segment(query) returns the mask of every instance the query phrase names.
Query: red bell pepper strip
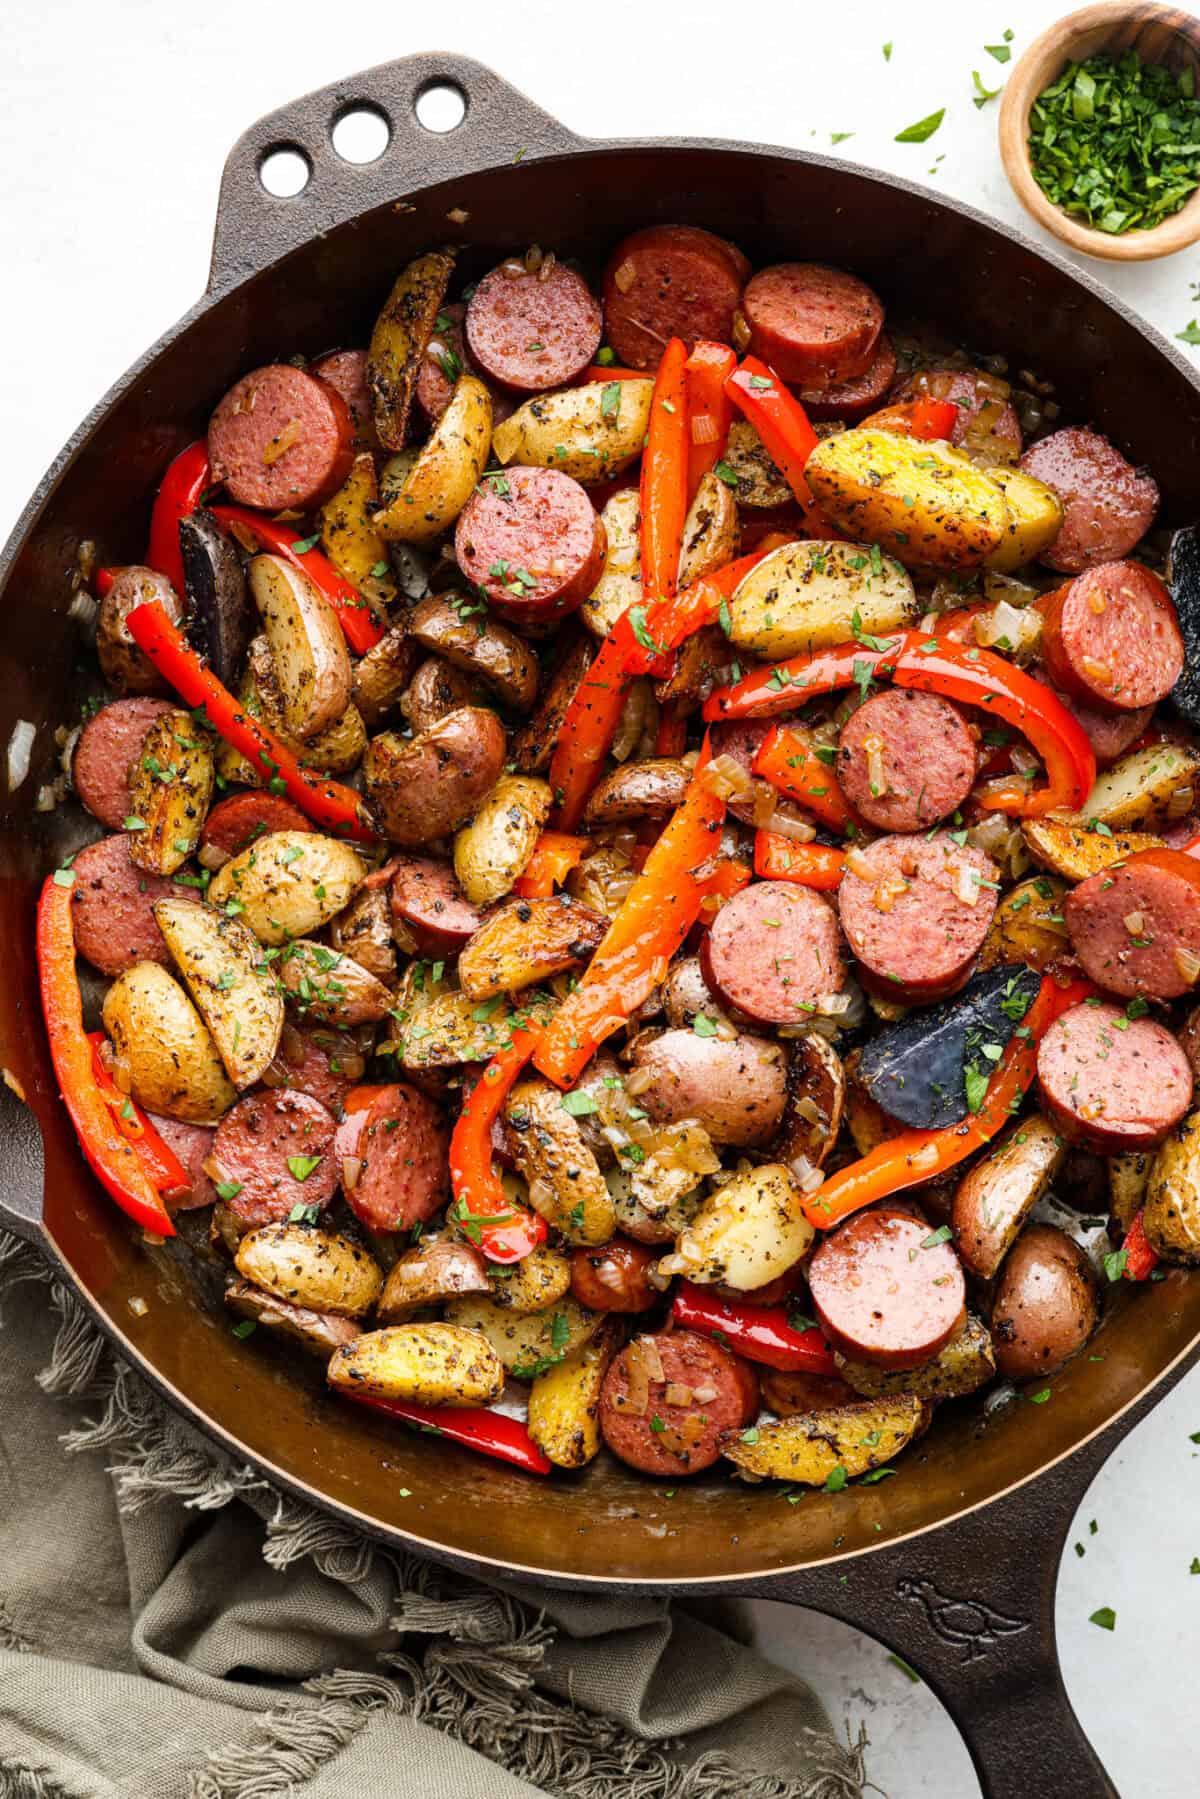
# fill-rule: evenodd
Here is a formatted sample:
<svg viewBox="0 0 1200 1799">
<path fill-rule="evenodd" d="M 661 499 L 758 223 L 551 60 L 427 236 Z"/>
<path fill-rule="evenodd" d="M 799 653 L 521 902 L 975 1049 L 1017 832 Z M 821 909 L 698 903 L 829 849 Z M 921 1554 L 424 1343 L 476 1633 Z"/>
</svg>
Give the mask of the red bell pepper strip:
<svg viewBox="0 0 1200 1799">
<path fill-rule="evenodd" d="M 385 627 L 376 619 L 360 592 L 341 575 L 318 549 L 297 550 L 296 527 L 239 507 L 219 506 L 213 508 L 213 516 L 224 525 L 247 537 L 262 550 L 280 557 L 305 573 L 333 607 L 350 648 L 361 656 L 378 643 L 385 633 Z"/>
<path fill-rule="evenodd" d="M 653 371 L 633 369 L 618 365 L 608 365 L 595 363 L 588 366 L 576 385 L 615 380 L 653 380 Z"/>
<path fill-rule="evenodd" d="M 552 1464 L 531 1438 L 525 1425 L 519 1420 L 483 1407 L 458 1407 L 426 1405 L 346 1391 L 345 1397 L 426 1432 L 432 1433 L 528 1472 L 542 1475 L 552 1473 Z"/>
<path fill-rule="evenodd" d="M 134 1145 L 138 1158 L 158 1192 L 165 1198 L 186 1195 L 191 1189 L 191 1180 L 175 1153 L 155 1128 L 144 1111 L 131 1098 L 119 1089 L 103 1058 L 103 1052 L 108 1040 L 103 1032 L 90 1032 L 87 1037 L 92 1046 L 94 1078 L 112 1112 L 119 1131 Z"/>
<path fill-rule="evenodd" d="M 119 568 L 111 567 L 100 567 L 95 572 L 93 578 L 93 584 L 96 596 L 102 601 L 110 591 L 119 572 Z"/>
<path fill-rule="evenodd" d="M 547 774 L 555 802 L 554 827 L 561 832 L 571 833 L 580 822 L 587 800 L 619 728 L 628 686 L 622 643 L 613 629 L 575 692 L 563 720 Z"/>
<path fill-rule="evenodd" d="M 332 833 L 368 842 L 377 840 L 363 813 L 360 798 L 352 789 L 301 765 L 294 752 L 258 720 L 249 714 L 196 654 L 156 600 L 134 607 L 125 618 L 130 635 L 189 707 L 202 710 L 204 721 L 270 781 L 271 791 L 284 791 L 317 826 Z"/>
<path fill-rule="evenodd" d="M 950 441 L 961 411 L 955 402 L 921 396 L 914 400 L 895 404 L 865 418 L 859 428 L 881 430 L 929 441 Z"/>
<path fill-rule="evenodd" d="M 958 1164 L 997 1135 L 1012 1118 L 1035 1076 L 1038 1041 L 1061 1014 L 1094 994 L 1092 983 L 1078 978 L 1060 986 L 1054 978 L 1046 975 L 1028 1013 L 1009 1041 L 990 1078 L 980 1109 L 956 1124 L 935 1130 L 908 1130 L 880 1144 L 865 1156 L 831 1175 L 813 1195 L 801 1202 L 801 1211 L 813 1227 L 826 1230 L 866 1205 L 929 1180 Z"/>
<path fill-rule="evenodd" d="M 179 523 L 196 510 L 205 491 L 214 485 L 206 440 L 199 440 L 181 451 L 170 464 L 162 480 L 153 505 L 146 556 L 147 565 L 166 577 L 180 598 L 185 594 L 184 572 L 179 537 Z"/>
<path fill-rule="evenodd" d="M 689 454 L 688 487 L 689 502 L 693 499 L 703 478 L 724 455 L 734 408 L 724 385 L 737 367 L 736 354 L 728 345 L 700 340 L 687 358 L 685 373 L 689 420 Z"/>
<path fill-rule="evenodd" d="M 705 784 L 701 773 L 711 754 L 707 739 L 684 798 L 666 825 L 574 992 L 565 1000 L 547 1026 L 533 1058 L 538 1070 L 562 1088 L 573 1082 L 602 1042 L 622 1025 L 664 977 L 668 964 L 698 917 L 706 889 L 698 873 L 718 849 L 726 805 Z"/>
<path fill-rule="evenodd" d="M 749 865 L 735 858 L 721 857 L 709 873 L 696 872 L 704 890 L 700 908 L 699 920 L 702 925 L 710 925 L 722 905 L 751 883 L 754 873 Z"/>
<path fill-rule="evenodd" d="M 731 400 L 758 432 L 768 452 L 790 486 L 813 538 L 822 539 L 837 537 L 819 510 L 803 471 L 819 440 L 802 406 L 765 363 L 747 356 L 725 384 Z"/>
<path fill-rule="evenodd" d="M 978 796 L 984 808 L 1032 818 L 1057 809 L 1081 810 L 1095 780 L 1095 757 L 1084 729 L 1049 688 L 991 651 L 951 643 L 913 631 L 887 640 L 883 649 L 869 649 L 855 641 L 803 655 L 753 673 L 735 686 L 716 691 L 704 705 L 703 717 L 709 721 L 771 716 L 791 709 L 825 693 L 887 677 L 900 687 L 935 692 L 999 718 L 1021 731 L 1041 757 L 1048 777 L 1047 784 L 1031 791 L 1017 786 Z"/>
<path fill-rule="evenodd" d="M 820 844 L 795 841 L 783 835 L 761 829 L 756 832 L 754 858 L 755 873 L 762 879 L 787 881 L 825 891 L 833 891 L 840 885 L 846 854 L 841 850 Z"/>
<path fill-rule="evenodd" d="M 74 877 L 70 870 L 60 870 L 45 879 L 38 905 L 36 934 L 41 1002 L 52 1060 L 59 1086 L 85 1157 L 106 1190 L 127 1215 L 145 1229 L 163 1237 L 174 1236 L 175 1229 L 161 1195 L 154 1184 L 135 1147 L 119 1127 L 117 1116 L 94 1074 L 93 1047 L 84 1029 L 81 996 L 76 972 L 72 906 Z"/>
<path fill-rule="evenodd" d="M 1148 1279 L 1160 1260 L 1158 1253 L 1150 1243 L 1145 1233 L 1143 1208 L 1139 1208 L 1130 1223 L 1123 1244 L 1126 1255 L 1124 1278 L 1133 1281 L 1143 1281 Z"/>
<path fill-rule="evenodd" d="M 556 888 L 562 887 L 568 874 L 579 863 L 589 847 L 589 839 L 548 830 L 541 833 L 534 847 L 533 853 L 523 872 L 515 881 L 513 891 L 522 898 L 550 897 Z"/>
<path fill-rule="evenodd" d="M 505 1264 L 523 1260 L 549 1233 L 542 1215 L 508 1200 L 493 1163 L 492 1128 L 520 1074 L 538 1046 L 541 1031 L 514 1024 L 509 1043 L 494 1055 L 465 1099 L 451 1136 L 449 1159 L 453 1200 L 446 1216 L 488 1259 Z"/>
<path fill-rule="evenodd" d="M 833 1376 L 838 1372 L 832 1352 L 817 1326 L 802 1330 L 793 1329 L 785 1306 L 762 1306 L 726 1299 L 694 1283 L 684 1281 L 676 1288 L 672 1305 L 672 1320 L 679 1325 L 722 1340 L 728 1347 L 747 1359 L 780 1370 Z"/>
<path fill-rule="evenodd" d="M 656 375 L 645 448 L 642 455 L 640 485 L 642 591 L 646 607 L 675 594 L 688 502 L 689 425 L 685 376 L 687 353 L 682 340 L 672 337 L 664 351 Z"/>
<path fill-rule="evenodd" d="M 753 772 L 765 779 L 779 791 L 810 812 L 829 828 L 843 834 L 853 834 L 853 817 L 831 768 L 820 761 L 811 745 L 799 731 L 776 725 L 768 733 L 753 761 Z"/>
<path fill-rule="evenodd" d="M 722 605 L 730 599 L 745 576 L 771 551 L 761 549 L 723 565 L 683 590 L 640 612 L 634 606 L 612 628 L 623 647 L 626 672 L 663 674 L 671 672 L 663 658 L 701 628 L 719 622 Z"/>
</svg>

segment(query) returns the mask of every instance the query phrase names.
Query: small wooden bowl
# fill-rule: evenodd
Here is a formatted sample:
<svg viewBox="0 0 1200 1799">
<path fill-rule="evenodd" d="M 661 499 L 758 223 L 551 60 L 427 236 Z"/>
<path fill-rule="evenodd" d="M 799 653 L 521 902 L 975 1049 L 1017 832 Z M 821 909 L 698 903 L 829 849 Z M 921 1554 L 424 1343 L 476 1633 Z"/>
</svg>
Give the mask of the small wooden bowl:
<svg viewBox="0 0 1200 1799">
<path fill-rule="evenodd" d="M 1194 70 L 1200 95 L 1200 18 L 1178 8 L 1163 5 L 1106 3 L 1087 6 L 1062 18 L 1036 39 L 1017 62 L 1005 86 L 999 118 L 999 142 L 1004 167 L 1017 197 L 1038 222 L 1073 249 L 1112 261 L 1148 260 L 1180 251 L 1200 239 L 1200 189 L 1175 213 L 1150 230 L 1133 230 L 1121 236 L 1103 233 L 1051 203 L 1033 176 L 1028 149 L 1028 118 L 1034 102 L 1070 61 L 1081 61 L 1103 51 L 1117 57 L 1134 47 L 1144 62 L 1161 63 L 1176 71 L 1190 66 Z"/>
</svg>

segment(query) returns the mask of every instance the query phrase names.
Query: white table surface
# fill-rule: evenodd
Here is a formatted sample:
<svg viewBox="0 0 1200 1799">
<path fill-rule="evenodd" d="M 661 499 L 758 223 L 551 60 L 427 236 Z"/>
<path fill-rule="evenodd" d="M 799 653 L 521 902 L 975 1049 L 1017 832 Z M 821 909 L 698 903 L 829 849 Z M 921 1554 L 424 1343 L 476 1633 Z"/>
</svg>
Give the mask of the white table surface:
<svg viewBox="0 0 1200 1799">
<path fill-rule="evenodd" d="M 371 0 L 291 0 L 287 8 L 248 0 L 211 0 L 190 8 L 157 0 L 44 0 L 0 8 L 0 157 L 7 256 L 0 296 L 5 353 L 0 360 L 0 534 L 5 533 L 54 452 L 100 393 L 204 288 L 221 161 L 237 134 L 262 113 L 341 75 L 417 49 L 458 49 L 492 65 L 582 134 L 717 134 L 828 149 L 832 132 L 853 132 L 836 153 L 924 180 L 1037 234 L 1011 196 L 995 147 L 997 105 L 972 106 L 971 69 L 996 88 L 1007 72 L 983 51 L 1011 27 L 1015 54 L 1061 11 L 1039 0 L 976 3 L 759 0 L 751 15 L 712 0 L 617 0 L 586 10 L 551 0 L 461 0 L 428 13 Z M 1188 1573 L 1200 1550 L 1198 1370 L 1129 1438 L 1092 1486 L 1074 1531 L 1087 1555 L 1068 1554 L 1059 1582 L 1058 1623 L 1067 1687 L 1125 1799 L 1191 1799 L 1196 1792 L 1194 1671 L 1200 1647 L 1200 1577 Z M 754 1608 L 761 1640 L 771 1654 L 807 1674 L 838 1720 L 865 1718 L 872 1740 L 869 1771 L 893 1799 L 971 1799 L 979 1791 L 961 1742 L 927 1689 L 911 1684 L 867 1638 L 810 1614 L 768 1604 Z M 1094 269 L 1169 334 L 1199 313 L 1200 250 L 1155 265 Z M 944 105 L 944 125 L 926 145 L 897 145 L 894 133 Z M 1091 1627 L 1087 1616 L 1102 1604 L 1116 1608 L 1115 1633 Z"/>
</svg>

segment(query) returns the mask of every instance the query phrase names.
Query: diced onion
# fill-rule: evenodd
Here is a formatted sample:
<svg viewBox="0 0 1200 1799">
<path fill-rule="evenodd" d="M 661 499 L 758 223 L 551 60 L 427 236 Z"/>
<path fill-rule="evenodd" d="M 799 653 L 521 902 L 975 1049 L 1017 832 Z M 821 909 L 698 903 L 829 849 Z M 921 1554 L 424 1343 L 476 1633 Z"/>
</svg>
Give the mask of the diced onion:
<svg viewBox="0 0 1200 1799">
<path fill-rule="evenodd" d="M 553 251 L 548 251 L 543 254 L 537 273 L 538 280 L 543 283 L 548 280 L 555 266 L 557 258 Z"/>
<path fill-rule="evenodd" d="M 136 1317 L 143 1317 L 148 1313 L 149 1307 L 145 1299 L 140 1296 L 132 1296 L 127 1302 L 129 1311 Z"/>
<path fill-rule="evenodd" d="M 711 413 L 698 413 L 691 418 L 691 439 L 694 444 L 703 445 L 718 441 L 721 435 L 719 423 Z"/>
<path fill-rule="evenodd" d="M 1103 614 L 1107 604 L 1105 596 L 1093 590 L 1088 593 L 1088 605 L 1091 612 L 1098 616 Z"/>
<path fill-rule="evenodd" d="M 1089 656 L 1085 656 L 1080 658 L 1080 667 L 1083 673 L 1089 680 L 1105 686 L 1111 686 L 1114 678 L 1111 666 Z"/>
<path fill-rule="evenodd" d="M 977 644 L 987 647 L 1003 643 L 1014 654 L 1028 655 L 1034 652 L 1040 643 L 1042 632 L 1041 615 L 1034 608 L 1019 608 L 1000 598 L 990 610 L 978 616 L 974 622 L 974 633 Z"/>
<path fill-rule="evenodd" d="M 1178 788 L 1172 793 L 1167 806 L 1167 814 L 1171 822 L 1176 822 L 1192 811 L 1194 803 L 1194 789 L 1191 783 Z"/>
<path fill-rule="evenodd" d="M 980 892 L 980 877 L 978 871 L 963 862 L 955 868 L 954 892 L 957 899 L 963 904 L 973 907 L 977 904 Z"/>
<path fill-rule="evenodd" d="M 911 1167 L 919 1171 L 937 1166 L 939 1154 L 936 1144 L 927 1143 L 909 1155 L 908 1160 Z"/>
<path fill-rule="evenodd" d="M 677 1424 L 668 1424 L 658 1435 L 660 1443 L 670 1453 L 679 1456 L 682 1460 L 702 1437 L 704 1428 L 700 1416 L 695 1413 L 685 1415 Z"/>
<path fill-rule="evenodd" d="M 1141 910 L 1134 910 L 1123 916 L 1123 923 L 1128 933 L 1132 936 L 1140 936 L 1144 933 L 1146 926 L 1146 916 Z"/>
<path fill-rule="evenodd" d="M 819 994 L 816 1003 L 816 1010 L 819 1015 L 827 1017 L 841 1017 L 849 1011 L 853 1003 L 854 995 L 849 989 L 836 992 Z"/>
<path fill-rule="evenodd" d="M 625 1078 L 624 1087 L 627 1095 L 634 1098 L 638 1096 L 654 1083 L 657 1077 L 652 1069 L 647 1067 L 632 1070 Z"/>
<path fill-rule="evenodd" d="M 627 1389 L 624 1411 L 631 1416 L 644 1416 L 648 1408 L 650 1374 L 639 1342 L 635 1340 L 629 1347 L 626 1355 Z"/>
<path fill-rule="evenodd" d="M 657 1344 L 652 1337 L 643 1335 L 635 1338 L 635 1344 L 643 1359 L 650 1378 L 658 1382 L 665 1381 L 665 1374 Z"/>
<path fill-rule="evenodd" d="M 355 1189 L 361 1177 L 364 1164 L 363 1158 L 356 1156 L 342 1156 L 341 1161 L 341 1181 L 344 1190 L 349 1193 Z"/>
<path fill-rule="evenodd" d="M 863 745 L 867 758 L 867 774 L 869 787 L 873 797 L 880 797 L 886 794 L 889 790 L 883 759 L 884 743 L 882 737 L 873 733 L 864 738 Z"/>
<path fill-rule="evenodd" d="M 753 779 L 749 772 L 738 760 L 728 753 L 722 753 L 707 763 L 697 777 L 698 783 L 708 792 L 720 799 L 744 800 L 750 797 L 753 787 Z"/>
<path fill-rule="evenodd" d="M 664 1403 L 671 1406 L 687 1407 L 692 1404 L 695 1396 L 692 1388 L 686 1384 L 675 1382 L 668 1382 L 663 1393 Z"/>
<path fill-rule="evenodd" d="M 524 254 L 523 263 L 523 271 L 530 274 L 536 274 L 542 265 L 544 258 L 544 253 L 538 244 L 532 244 Z"/>
<path fill-rule="evenodd" d="M 21 719 L 17 722 L 10 736 L 7 751 L 7 781 L 9 793 L 15 792 L 28 776 L 33 745 L 36 737 L 36 727 L 29 721 Z"/>
<path fill-rule="evenodd" d="M 784 837 L 796 842 L 805 843 L 812 842 L 817 834 L 814 826 L 807 821 L 783 810 L 773 809 L 763 828 L 776 835 Z"/>
<path fill-rule="evenodd" d="M 214 1183 L 226 1183 L 228 1179 L 227 1172 L 214 1155 L 209 1154 L 201 1164 L 203 1173 Z"/>
<path fill-rule="evenodd" d="M 469 220 L 470 214 L 468 210 L 460 207 L 455 207 L 447 211 L 446 217 L 448 221 L 459 226 L 464 226 Z"/>
<path fill-rule="evenodd" d="M 703 1405 L 709 1403 L 717 1397 L 719 1390 L 716 1386 L 709 1384 L 692 1388 L 692 1398 L 695 1403 Z"/>
<path fill-rule="evenodd" d="M 269 1088 L 276 1089 L 284 1087 L 290 1079 L 290 1072 L 283 1059 L 280 1055 L 276 1055 L 268 1065 L 264 1068 L 260 1077 L 263 1084 Z"/>
<path fill-rule="evenodd" d="M 740 309 L 735 312 L 733 324 L 733 340 L 734 346 L 739 352 L 744 353 L 750 345 L 752 335 L 749 325 Z"/>
<path fill-rule="evenodd" d="M 197 859 L 201 866 L 213 872 L 217 872 L 231 859 L 229 852 L 216 843 L 210 842 L 202 845 L 197 855 Z"/>
<path fill-rule="evenodd" d="M 288 421 L 277 435 L 268 442 L 261 454 L 261 463 L 267 466 L 272 466 L 282 458 L 299 440 L 302 434 L 302 426 L 299 418 L 293 417 Z"/>
<path fill-rule="evenodd" d="M 814 1126 L 821 1125 L 824 1121 L 820 1110 L 812 1096 L 805 1094 L 795 1101 L 794 1108 L 798 1116 Z"/>
<path fill-rule="evenodd" d="M 1181 979 L 1190 986 L 1194 984 L 1200 974 L 1200 956 L 1186 946 L 1176 946 L 1174 953 L 1175 964 Z"/>
<path fill-rule="evenodd" d="M 873 880 L 875 872 L 872 864 L 861 849 L 856 846 L 846 852 L 844 865 L 846 870 L 857 878 L 869 882 Z"/>
<path fill-rule="evenodd" d="M 876 887 L 873 904 L 880 913 L 888 913 L 893 909 L 896 899 L 909 890 L 909 883 L 899 875 L 887 875 Z"/>
<path fill-rule="evenodd" d="M 613 275 L 613 282 L 619 292 L 625 294 L 629 292 L 635 283 L 637 274 L 635 265 L 628 258 L 618 266 Z"/>
<path fill-rule="evenodd" d="M 81 588 L 75 595 L 68 609 L 68 617 L 86 631 L 90 630 L 97 618 L 99 607 L 97 600 L 87 589 Z"/>
</svg>

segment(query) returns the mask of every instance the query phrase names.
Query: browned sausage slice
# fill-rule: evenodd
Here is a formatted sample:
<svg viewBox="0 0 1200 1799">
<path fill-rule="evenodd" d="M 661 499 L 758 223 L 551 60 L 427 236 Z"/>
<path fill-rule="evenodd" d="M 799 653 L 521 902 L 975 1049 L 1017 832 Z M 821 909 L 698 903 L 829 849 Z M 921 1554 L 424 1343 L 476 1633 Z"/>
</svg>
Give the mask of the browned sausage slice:
<svg viewBox="0 0 1200 1799">
<path fill-rule="evenodd" d="M 847 1356 L 892 1369 L 912 1369 L 933 1358 L 959 1327 L 965 1312 L 965 1280 L 955 1249 L 910 1212 L 887 1208 L 857 1214 L 824 1240 L 813 1254 L 808 1273 L 811 1297 L 819 1322 L 832 1344 Z"/>
<path fill-rule="evenodd" d="M 1067 896 L 1064 911 L 1074 950 L 1089 977 L 1102 987 L 1127 999 L 1139 995 L 1167 1001 L 1192 992 L 1200 975 L 1200 862 L 1179 850 L 1163 848 L 1139 852 L 1121 864 L 1089 876 Z"/>
<path fill-rule="evenodd" d="M 746 1425 L 757 1410 L 757 1376 L 745 1362 L 708 1338 L 684 1329 L 635 1339 L 616 1356 L 606 1375 L 600 1397 L 600 1426 L 607 1445 L 622 1461 L 646 1474 L 675 1477 L 701 1472 L 718 1460 L 721 1432 Z"/>
<path fill-rule="evenodd" d="M 845 970 L 835 915 L 827 902 L 817 893 L 780 882 L 757 882 L 739 892 L 722 907 L 702 943 L 700 957 L 704 978 L 729 1005 L 764 1023 L 797 1025 L 808 1021 L 822 997 L 838 993 L 844 984 Z"/>
<path fill-rule="evenodd" d="M 863 377 L 874 359 L 884 320 L 883 305 L 870 287 L 848 272 L 814 263 L 782 263 L 759 271 L 747 284 L 741 306 L 750 331 L 752 352 L 769 364 L 783 380 L 808 388 L 836 386 Z"/>
<path fill-rule="evenodd" d="M 902 835 L 883 837 L 867 847 L 850 851 L 839 891 L 841 925 L 865 983 L 888 998 L 915 1003 L 949 995 L 967 981 L 998 904 L 998 871 L 990 859 L 973 845 L 959 844 L 947 833 L 930 836 Z"/>
<path fill-rule="evenodd" d="M 839 420 L 851 423 L 861 420 L 884 403 L 896 375 L 897 358 L 890 340 L 885 333 L 879 338 L 873 359 L 863 374 L 850 380 L 830 386 L 802 387 L 798 389 L 798 397 L 811 419 L 818 421 Z"/>
<path fill-rule="evenodd" d="M 1147 1147 L 1161 1141 L 1188 1110 L 1194 1086 L 1190 1064 L 1178 1040 L 1163 1026 L 1146 1016 L 1130 1020 L 1119 1006 L 1082 1004 L 1063 1014 L 1046 1033 L 1038 1048 L 1038 1076 L 1043 1097 L 1058 1123 L 1073 1139 L 1080 1139 L 1109 1154 Z"/>
<path fill-rule="evenodd" d="M 152 723 L 161 715 L 174 709 L 168 702 L 147 697 L 119 700 L 104 707 L 84 726 L 77 741 L 72 764 L 72 779 L 82 804 L 110 830 L 119 830 L 132 810 L 129 788 L 130 768 Z"/>
<path fill-rule="evenodd" d="M 1063 703 L 1079 722 L 1089 739 L 1099 767 L 1105 768 L 1117 761 L 1142 735 L 1150 723 L 1154 712 L 1153 705 L 1117 713 L 1101 712 L 1066 694 L 1060 694 Z M 1194 826 L 1187 836 L 1196 835 Z"/>
<path fill-rule="evenodd" d="M 397 858 L 391 886 L 391 904 L 393 920 L 409 933 L 417 953 L 427 957 L 449 960 L 456 956 L 481 925 L 480 911 L 466 899 L 449 864 L 428 857 L 402 856 Z"/>
<path fill-rule="evenodd" d="M 459 517 L 455 532 L 455 555 L 465 578 L 483 591 L 490 605 L 517 627 L 546 626 L 576 608 L 591 593 L 602 571 L 607 541 L 605 528 L 583 486 L 559 470 L 519 467 L 507 469 L 502 479 L 480 483 Z"/>
<path fill-rule="evenodd" d="M 409 1085 L 395 1084 L 382 1088 L 371 1103 L 357 1143 L 357 1155 L 363 1162 L 357 1180 L 351 1184 L 343 1168 L 347 1200 L 358 1218 L 373 1230 L 405 1230 L 432 1217 L 449 1194 L 449 1135 L 442 1116 L 430 1100 Z"/>
<path fill-rule="evenodd" d="M 540 392 L 568 384 L 590 364 L 601 340 L 602 318 L 600 305 L 581 276 L 561 262 L 546 260 L 532 273 L 518 259 L 511 259 L 490 272 L 477 286 L 466 310 L 465 337 L 472 359 L 487 375 L 507 387 L 525 392 Z"/>
<path fill-rule="evenodd" d="M 1059 535 L 1040 559 L 1049 567 L 1071 573 L 1126 557 L 1151 526 L 1160 504 L 1157 484 L 1147 471 L 1134 469 L 1107 438 L 1083 427 L 1066 427 L 1035 443 L 1021 456 L 1020 468 L 1049 486 L 1063 502 L 1065 516 Z"/>
<path fill-rule="evenodd" d="M 226 1201 L 235 1216 L 252 1227 L 285 1219 L 295 1206 L 324 1208 L 338 1185 L 338 1170 L 333 1148 L 336 1126 L 327 1108 L 305 1093 L 287 1090 L 256 1093 L 242 1099 L 220 1120 L 213 1146 L 212 1163 L 220 1172 L 220 1180 L 237 1188 Z"/>
<path fill-rule="evenodd" d="M 367 375 L 367 351 L 359 349 L 346 349 L 328 352 L 311 365 L 310 373 L 336 391 L 345 404 L 351 421 L 354 447 L 359 448 L 379 449 L 379 441 L 374 424 L 372 398 Z"/>
<path fill-rule="evenodd" d="M 83 848 L 74 859 L 73 911 L 75 943 L 79 954 L 106 975 L 115 976 L 143 960 L 155 961 L 169 968 L 174 964 L 152 912 L 157 900 L 179 897 L 180 890 L 170 879 L 138 869 L 130 860 L 128 836 L 119 833 Z"/>
<path fill-rule="evenodd" d="M 289 364 L 272 364 L 255 370 L 240 379 L 220 401 L 210 421 L 208 442 L 214 480 L 222 482 L 235 502 L 262 510 L 306 509 L 329 497 L 347 479 L 354 455 L 352 422 L 345 400 L 332 386 Z"/>
<path fill-rule="evenodd" d="M 782 1046 L 754 1036 L 698 1036 L 694 1029 L 675 1029 L 638 1041 L 633 1062 L 637 1075 L 630 1090 L 653 1121 L 667 1122 L 696 1118 L 714 1142 L 747 1146 L 767 1143 L 782 1124 L 788 1101 L 787 1064 Z"/>
<path fill-rule="evenodd" d="M 153 1114 L 147 1114 L 155 1128 L 179 1159 L 191 1183 L 191 1193 L 169 1200 L 171 1211 L 195 1209 L 215 1203 L 218 1197 L 213 1183 L 204 1166 L 211 1154 L 215 1137 L 214 1128 Z"/>
<path fill-rule="evenodd" d="M 1162 578 L 1140 564 L 1126 561 L 1094 566 L 1041 601 L 1044 618 L 1041 653 L 1053 681 L 1067 693 L 1101 712 L 1130 712 L 1154 705 L 1171 691 L 1184 667 L 1184 644 L 1174 607 Z"/>
<path fill-rule="evenodd" d="M 445 304 L 438 314 L 434 329 L 421 359 L 415 387 L 416 398 L 430 423 L 435 425 L 449 404 L 460 373 L 475 373 L 474 366 L 466 350 L 463 327 L 467 308 L 462 302 Z"/>
<path fill-rule="evenodd" d="M 669 339 L 679 336 L 690 349 L 698 339 L 732 343 L 737 302 L 750 270 L 746 259 L 731 242 L 692 226 L 667 225 L 645 228 L 624 239 L 612 254 L 603 279 L 604 317 L 609 340 L 619 362 L 637 369 L 655 369 Z"/>
<path fill-rule="evenodd" d="M 936 694 L 888 687 L 869 699 L 852 714 L 841 732 L 836 769 L 838 781 L 848 802 L 862 818 L 884 832 L 913 833 L 950 815 L 963 803 L 975 782 L 977 763 L 975 741 L 959 708 Z"/>
<path fill-rule="evenodd" d="M 581 1305 L 592 1311 L 624 1313 L 635 1313 L 651 1309 L 662 1297 L 646 1278 L 646 1272 L 656 1261 L 655 1253 L 646 1246 L 623 1237 L 618 1237 L 599 1247 L 578 1247 L 571 1254 L 571 1292 Z"/>
<path fill-rule="evenodd" d="M 221 866 L 217 858 L 232 859 L 263 835 L 283 831 L 310 831 L 310 822 L 293 803 L 281 796 L 259 790 L 227 796 L 214 806 L 206 819 L 201 836 L 202 847 L 209 852 L 204 863 L 210 868 Z"/>
</svg>

